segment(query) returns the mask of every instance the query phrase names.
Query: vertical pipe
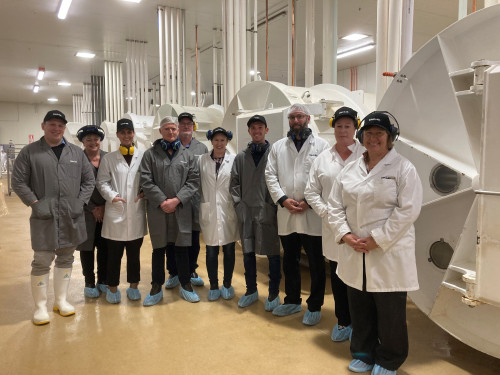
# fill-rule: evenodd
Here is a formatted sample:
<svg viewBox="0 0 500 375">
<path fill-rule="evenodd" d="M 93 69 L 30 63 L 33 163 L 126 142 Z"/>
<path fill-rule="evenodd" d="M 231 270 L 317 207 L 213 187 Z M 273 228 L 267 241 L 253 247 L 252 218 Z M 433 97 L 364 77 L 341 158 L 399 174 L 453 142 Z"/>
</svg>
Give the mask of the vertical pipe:
<svg viewBox="0 0 500 375">
<path fill-rule="evenodd" d="M 134 113 L 137 113 L 137 102 L 136 81 L 136 57 L 135 48 L 136 50 L 135 42 L 132 42 L 131 45 L 131 94 L 132 92 L 131 101 L 132 105 L 131 107 L 132 111 L 130 112 Z"/>
<path fill-rule="evenodd" d="M 166 73 L 165 81 L 165 85 L 166 93 L 164 105 L 166 103 L 171 103 L 170 79 L 170 71 L 169 66 L 170 62 L 169 55 L 170 51 L 169 50 L 170 45 L 169 30 L 169 8 L 165 6 L 164 15 L 164 28 L 165 38 L 164 36 L 165 44 L 165 75 Z"/>
<path fill-rule="evenodd" d="M 162 104 L 165 96 L 165 81 L 164 60 L 163 31 L 164 27 L 163 24 L 164 20 L 163 13 L 163 8 L 158 5 L 158 25 L 159 47 L 160 73 L 159 82 L 159 103 Z M 127 65 L 127 97 L 130 97 L 129 87 L 130 85 L 129 68 Z M 130 102 L 127 98 L 127 111 L 130 111 Z M 127 56 L 129 56 L 129 52 L 127 48 Z"/>
<path fill-rule="evenodd" d="M 221 32 L 222 48 L 221 74 L 221 82 L 222 86 L 221 88 L 222 96 L 220 104 L 227 109 L 227 96 L 228 98 L 227 91 L 228 87 L 227 66 L 227 27 L 228 29 L 227 22 L 227 8 L 226 6 L 227 0 L 221 0 L 222 12 L 221 10 L 222 16 L 222 28 Z"/>
<path fill-rule="evenodd" d="M 257 31 L 258 23 L 258 8 L 257 4 L 258 4 L 257 0 L 254 0 L 254 4 L 253 23 L 253 64 L 254 76 L 253 80 L 257 80 L 258 64 L 258 29 Z"/>
<path fill-rule="evenodd" d="M 459 0 L 458 9 L 458 20 L 459 20 L 467 16 L 467 12 L 468 0 Z"/>
<path fill-rule="evenodd" d="M 227 0 L 227 4 L 226 11 L 228 17 L 227 28 L 227 50 L 226 54 L 227 64 L 227 85 L 228 87 L 227 92 L 227 96 L 226 100 L 228 105 L 235 93 L 234 88 L 234 73 L 233 46 L 233 9 L 231 0 Z"/>
<path fill-rule="evenodd" d="M 149 103 L 149 92 L 148 85 L 149 81 L 148 70 L 147 47 L 148 46 L 147 42 L 144 42 L 144 52 L 143 56 L 144 72 L 144 79 L 145 99 L 146 97 L 145 104 L 145 115 L 148 115 Z"/>
<path fill-rule="evenodd" d="M 311 0 L 306 7 L 306 35 L 305 58 L 305 87 L 309 87 L 314 86 L 314 72 L 315 50 L 315 41 L 314 20 L 315 4 L 315 0 Z"/>
<path fill-rule="evenodd" d="M 140 84 L 141 80 L 140 75 L 140 63 L 139 65 L 140 57 L 140 45 L 138 42 L 134 42 L 134 64 L 135 74 L 134 85 L 135 89 L 136 107 L 136 114 L 140 114 L 141 110 L 141 97 Z"/>
<path fill-rule="evenodd" d="M 387 25 L 388 21 L 389 4 L 389 0 L 377 0 L 377 22 L 376 65 L 376 101 L 377 107 L 380 102 L 387 88 L 387 78 L 382 76 L 382 72 L 388 71 L 387 62 L 388 36 L 388 29 Z"/>
<path fill-rule="evenodd" d="M 185 34 L 185 10 L 182 10 L 182 54 L 183 68 L 182 75 L 184 91 L 183 90 L 182 100 L 180 104 L 185 105 L 186 105 L 187 101 L 187 95 L 189 89 L 190 91 L 190 87 L 187 84 L 187 71 L 186 73 L 187 67 L 186 56 L 185 39 L 186 41 Z"/>
<path fill-rule="evenodd" d="M 266 81 L 270 80 L 269 79 L 268 58 L 269 53 L 268 36 L 269 23 L 268 16 L 269 16 L 268 11 L 268 0 L 266 0 L 266 7 L 265 11 L 266 15 Z"/>
<path fill-rule="evenodd" d="M 175 34 L 174 36 L 175 31 L 174 27 L 175 19 L 174 9 L 172 8 L 170 12 L 170 16 L 171 22 L 170 26 L 171 30 L 171 44 L 170 48 L 171 54 L 171 77 L 172 75 L 171 81 L 172 103 L 176 104 L 177 102 L 176 88 L 175 65 Z"/>
<path fill-rule="evenodd" d="M 388 34 L 388 48 L 387 52 L 388 62 L 388 71 L 393 72 L 399 72 L 401 65 L 401 39 L 402 35 L 401 24 L 401 20 L 403 12 L 402 7 L 402 0 L 389 0 L 389 11 Z"/>
<path fill-rule="evenodd" d="M 472 13 L 475 12 L 476 12 L 477 8 L 477 0 L 472 0 Z"/>
<path fill-rule="evenodd" d="M 411 58 L 412 54 L 413 25 L 414 9 L 414 0 L 403 0 L 402 10 L 401 45 L 401 67 L 405 65 L 407 61 Z"/>
<path fill-rule="evenodd" d="M 218 66 L 217 55 L 216 36 L 217 30 L 215 27 L 213 30 L 212 57 L 213 67 L 213 104 L 218 104 L 217 91 L 218 78 L 217 77 L 217 68 Z"/>
<path fill-rule="evenodd" d="M 337 71 L 337 60 L 336 56 L 337 46 L 337 29 L 338 25 L 337 20 L 337 16 L 338 0 L 323 0 L 323 79 L 322 83 L 336 83 L 337 79 L 336 75 Z"/>
<path fill-rule="evenodd" d="M 240 49 L 241 48 L 240 41 L 240 4 L 241 0 L 234 1 L 233 16 L 233 20 L 234 24 L 233 28 L 234 32 L 233 46 L 234 50 L 233 56 L 234 66 L 234 95 L 238 92 L 240 88 Z"/>
<path fill-rule="evenodd" d="M 239 26 L 240 24 L 240 84 L 240 88 L 246 84 L 247 80 L 247 59 L 246 54 L 247 46 L 246 41 L 247 37 L 246 16 L 246 0 L 241 0 L 240 11 L 239 15 L 240 19 Z"/>
<path fill-rule="evenodd" d="M 176 13 L 176 42 L 177 50 L 176 48 L 177 62 L 176 78 L 177 84 L 177 93 L 178 97 L 177 99 L 177 103 L 180 104 L 182 103 L 181 96 L 182 89 L 181 74 L 181 61 L 180 56 L 181 58 L 180 31 L 180 26 L 181 10 L 177 8 Z"/>
<path fill-rule="evenodd" d="M 136 62 L 138 71 L 137 83 L 138 99 L 138 110 L 137 114 L 140 115 L 144 115 L 143 111 L 144 105 L 143 81 L 144 74 L 143 70 L 142 59 L 142 43 L 137 41 L 136 43 L 137 51 L 137 58 Z"/>
<path fill-rule="evenodd" d="M 131 97 L 130 87 L 130 41 L 127 41 L 126 68 L 126 73 L 127 77 L 126 80 L 126 84 L 127 88 L 126 89 L 127 111 L 130 111 L 130 95 Z M 159 51 L 160 57 L 160 81 L 162 80 L 161 76 L 163 71 L 162 66 L 162 51 L 161 46 Z"/>
<path fill-rule="evenodd" d="M 123 65 L 120 63 L 118 63 L 119 69 L 119 80 L 118 91 L 119 105 L 120 111 L 119 109 L 120 116 L 124 113 L 124 109 L 123 92 Z"/>
<path fill-rule="evenodd" d="M 110 102 L 109 93 L 109 85 L 110 87 L 109 80 L 109 74 L 108 70 L 109 66 L 109 62 L 105 60 L 104 64 L 104 68 L 105 86 L 105 93 L 106 113 L 106 117 L 109 121 L 109 100 Z"/>
<path fill-rule="evenodd" d="M 292 5 L 295 0 L 288 0 L 287 23 L 287 40 L 288 44 L 287 53 L 287 83 L 289 86 L 293 86 L 292 79 L 292 34 L 293 16 Z"/>
<path fill-rule="evenodd" d="M 196 106 L 198 106 L 198 95 L 199 91 L 198 72 L 198 25 L 195 25 L 195 67 L 196 87 Z"/>
</svg>

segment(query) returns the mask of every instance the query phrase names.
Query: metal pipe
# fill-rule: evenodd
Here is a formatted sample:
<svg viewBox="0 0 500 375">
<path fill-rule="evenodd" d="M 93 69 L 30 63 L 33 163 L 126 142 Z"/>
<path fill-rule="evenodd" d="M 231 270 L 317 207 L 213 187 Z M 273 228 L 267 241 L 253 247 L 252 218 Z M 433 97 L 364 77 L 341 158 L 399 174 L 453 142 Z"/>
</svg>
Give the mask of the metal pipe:
<svg viewBox="0 0 500 375">
<path fill-rule="evenodd" d="M 109 94 L 110 90 L 109 73 L 109 62 L 105 60 L 104 65 L 105 87 L 105 92 L 106 112 L 106 117 L 109 121 L 109 105 L 110 99 Z"/>
<path fill-rule="evenodd" d="M 164 23 L 163 8 L 160 6 L 158 6 L 158 25 L 159 47 L 160 74 L 159 81 L 159 103 L 163 104 L 162 100 L 165 96 L 165 81 L 164 58 L 164 42 L 163 35 Z M 130 98 L 129 86 L 130 84 L 129 69 L 127 65 L 127 97 Z M 130 102 L 127 98 L 127 110 L 130 111 Z M 127 56 L 129 53 L 127 50 Z"/>
<path fill-rule="evenodd" d="M 182 87 L 181 76 L 181 68 L 182 70 L 180 56 L 181 58 L 180 47 L 180 26 L 181 10 L 177 8 L 176 13 L 176 44 L 177 48 L 176 52 L 177 60 L 176 79 L 177 85 L 177 96 L 178 94 L 177 103 L 180 104 L 182 103 L 181 96 Z"/>
<path fill-rule="evenodd" d="M 234 95 L 234 71 L 233 48 L 233 9 L 231 0 L 227 0 L 227 4 L 226 11 L 228 19 L 227 26 L 227 51 L 226 55 L 227 63 L 226 62 L 227 70 L 227 84 L 228 88 L 227 91 L 226 104 L 229 105 L 229 102 Z"/>
<path fill-rule="evenodd" d="M 137 102 L 136 81 L 135 54 L 135 43 L 132 43 L 131 46 L 131 89 L 132 95 L 131 99 L 132 107 L 132 111 L 133 113 L 137 113 Z"/>
<path fill-rule="evenodd" d="M 240 8 L 240 23 L 239 21 L 240 29 L 240 84 L 240 88 L 246 85 L 247 81 L 247 60 L 246 53 L 247 45 L 246 41 L 247 37 L 246 16 L 246 0 L 242 0 Z"/>
<path fill-rule="evenodd" d="M 240 41 L 240 0 L 234 1 L 234 6 L 233 10 L 234 10 L 233 16 L 234 26 L 233 25 L 234 35 L 233 43 L 234 49 L 233 57 L 234 65 L 234 93 L 238 92 L 240 88 L 240 46 L 241 48 Z"/>
<path fill-rule="evenodd" d="M 169 65 L 170 61 L 169 56 L 169 48 L 170 44 L 169 31 L 169 15 L 168 17 L 169 8 L 165 7 L 164 15 L 164 19 L 165 47 L 165 90 L 166 88 L 165 102 L 162 104 L 166 104 L 171 102 L 170 79 L 170 72 Z"/>
<path fill-rule="evenodd" d="M 217 57 L 216 36 L 217 30 L 215 27 L 213 30 L 212 55 L 213 65 L 213 104 L 218 104 L 217 91 L 217 86 L 218 82 L 217 73 L 218 64 Z"/>
<path fill-rule="evenodd" d="M 414 9 L 414 0 L 403 0 L 402 10 L 401 33 L 401 67 L 405 65 L 407 61 L 411 58 L 412 54 L 413 25 Z"/>
<path fill-rule="evenodd" d="M 119 70 L 118 78 L 119 76 L 118 83 L 118 92 L 119 110 L 119 116 L 124 113 L 124 109 L 123 92 L 123 67 L 122 63 L 118 63 L 118 72 Z"/>
<path fill-rule="evenodd" d="M 182 58 L 183 70 L 182 75 L 184 90 L 182 97 L 181 105 L 186 105 L 187 101 L 188 90 L 190 90 L 190 89 L 187 84 L 186 79 L 186 69 L 187 65 L 186 60 L 185 35 L 185 10 L 182 10 Z"/>
<path fill-rule="evenodd" d="M 195 25 L 195 64 L 196 84 L 196 106 L 198 106 L 198 92 L 199 88 L 198 79 L 198 25 Z"/>
<path fill-rule="evenodd" d="M 228 97 L 227 92 L 228 87 L 227 82 L 228 82 L 227 71 L 227 53 L 226 49 L 227 45 L 226 41 L 227 35 L 227 15 L 226 0 L 221 0 L 222 10 L 222 28 L 221 32 L 222 48 L 221 79 L 222 77 L 221 100 L 220 104 L 226 108 L 227 108 L 228 103 L 226 102 Z"/>
<path fill-rule="evenodd" d="M 253 64 L 254 76 L 253 80 L 257 80 L 258 64 L 258 59 L 257 61 L 258 53 L 258 17 L 257 19 L 258 13 L 258 8 L 257 4 L 258 4 L 257 0 L 254 0 L 253 19 L 254 19 L 253 24 L 253 48 L 254 52 L 253 59 Z"/>
<path fill-rule="evenodd" d="M 476 11 L 477 9 L 477 0 L 472 0 L 472 13 Z"/>
<path fill-rule="evenodd" d="M 170 12 L 171 25 L 170 23 L 171 32 L 170 37 L 171 35 L 171 43 L 170 47 L 171 53 L 171 82 L 172 102 L 173 104 L 177 104 L 176 86 L 175 67 L 175 44 L 174 25 L 175 21 L 174 16 L 174 9 L 171 9 Z"/>
<path fill-rule="evenodd" d="M 144 71 L 142 62 L 143 56 L 143 43 L 135 42 L 138 50 L 137 63 L 139 74 L 137 81 L 137 89 L 139 96 L 139 109 L 137 114 L 140 115 L 145 115 L 144 110 L 144 101 L 145 101 L 143 89 L 144 75 Z"/>
<path fill-rule="evenodd" d="M 305 29 L 306 33 L 305 37 L 306 41 L 305 50 L 305 87 L 310 87 L 314 86 L 314 71 L 315 49 L 314 10 L 315 12 L 315 0 L 310 0 L 306 8 L 306 25 Z"/>
<path fill-rule="evenodd" d="M 402 0 L 389 0 L 389 11 L 388 34 L 388 43 L 387 56 L 388 64 L 387 71 L 394 72 L 399 72 L 401 65 L 401 32 L 402 6 Z"/>
<path fill-rule="evenodd" d="M 126 63 L 126 95 L 127 107 L 127 111 L 130 111 L 130 100 L 129 102 L 130 94 L 130 45 L 131 41 L 127 41 L 126 46 L 127 44 Z M 162 52 L 161 47 L 159 51 L 160 57 L 160 83 L 161 81 L 162 69 L 162 65 L 161 58 Z"/>
<path fill-rule="evenodd" d="M 144 81 L 144 88 L 145 102 L 144 115 L 148 115 L 149 111 L 149 92 L 148 87 L 149 79 L 148 75 L 147 54 L 147 42 L 143 42 L 143 58 L 142 65 L 143 63 Z"/>
<path fill-rule="evenodd" d="M 387 37 L 388 29 L 387 25 L 388 21 L 388 0 L 377 0 L 377 22 L 376 65 L 376 101 L 377 107 L 380 102 L 387 88 L 388 83 L 386 78 L 382 76 L 382 73 L 388 71 L 387 66 Z"/>
<path fill-rule="evenodd" d="M 266 14 L 266 81 L 270 80 L 269 79 L 268 59 L 269 50 L 268 39 L 269 20 L 268 7 L 268 0 L 266 0 L 266 10 L 265 8 Z"/>
</svg>

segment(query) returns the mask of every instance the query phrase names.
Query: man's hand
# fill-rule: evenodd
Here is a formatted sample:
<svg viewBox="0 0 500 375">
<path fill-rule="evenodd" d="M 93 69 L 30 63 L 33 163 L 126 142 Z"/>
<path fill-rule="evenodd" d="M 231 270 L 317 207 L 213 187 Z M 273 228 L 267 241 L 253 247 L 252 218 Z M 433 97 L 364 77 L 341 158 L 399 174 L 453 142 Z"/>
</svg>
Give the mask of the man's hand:
<svg viewBox="0 0 500 375">
<path fill-rule="evenodd" d="M 164 200 L 160 205 L 160 208 L 166 213 L 171 213 L 175 212 L 177 206 L 180 202 L 179 198 L 175 197 L 173 198 Z"/>
<path fill-rule="evenodd" d="M 290 214 L 300 214 L 306 211 L 309 207 L 307 203 L 303 200 L 299 201 L 301 202 L 295 200 L 291 198 L 287 198 L 284 202 L 283 200 L 283 206 L 289 210 Z"/>
<path fill-rule="evenodd" d="M 104 210 L 105 206 L 97 206 L 91 211 L 93 215 L 96 222 L 102 222 L 103 220 Z"/>
<path fill-rule="evenodd" d="M 366 245 L 362 242 L 360 238 L 355 235 L 351 233 L 347 233 L 349 234 L 345 234 L 342 238 L 342 241 L 348 245 L 353 248 L 354 251 L 362 253 L 366 253 L 370 252 L 366 249 Z"/>
<path fill-rule="evenodd" d="M 118 196 L 117 195 L 114 199 L 113 197 L 112 203 L 114 203 L 121 202 L 126 203 L 126 200 Z"/>
<path fill-rule="evenodd" d="M 140 192 L 142 193 L 138 194 L 135 200 L 136 203 L 141 199 L 144 197 L 144 192 Z"/>
</svg>

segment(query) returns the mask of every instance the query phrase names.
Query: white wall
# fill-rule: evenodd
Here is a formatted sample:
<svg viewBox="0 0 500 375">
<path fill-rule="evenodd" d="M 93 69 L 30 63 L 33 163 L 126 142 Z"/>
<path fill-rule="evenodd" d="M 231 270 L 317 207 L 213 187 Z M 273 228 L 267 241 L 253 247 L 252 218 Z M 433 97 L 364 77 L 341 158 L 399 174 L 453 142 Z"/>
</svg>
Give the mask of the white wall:
<svg viewBox="0 0 500 375">
<path fill-rule="evenodd" d="M 50 110 L 56 109 L 61 111 L 65 114 L 68 121 L 73 121 L 73 110 L 72 106 L 62 105 L 47 105 L 5 102 L 0 102 L 0 144 L 7 144 L 12 139 L 15 144 L 27 144 L 29 140 L 29 134 L 33 134 L 35 140 L 39 139 L 43 134 L 41 124 L 46 113 Z"/>
<path fill-rule="evenodd" d="M 362 90 L 367 93 L 376 93 L 376 69 L 375 62 L 363 65 L 357 67 L 357 90 Z M 342 86 L 350 90 L 351 88 L 351 71 L 350 68 L 338 71 L 337 83 Z"/>
</svg>

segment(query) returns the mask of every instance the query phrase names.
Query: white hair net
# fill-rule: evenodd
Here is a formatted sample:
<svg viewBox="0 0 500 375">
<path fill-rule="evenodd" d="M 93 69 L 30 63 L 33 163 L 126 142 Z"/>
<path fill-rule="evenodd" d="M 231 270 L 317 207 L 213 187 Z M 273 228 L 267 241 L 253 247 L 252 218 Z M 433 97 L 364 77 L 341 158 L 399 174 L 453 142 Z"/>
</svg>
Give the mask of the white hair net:
<svg viewBox="0 0 500 375">
<path fill-rule="evenodd" d="M 160 122 L 159 126 L 160 128 L 165 124 L 175 124 L 178 128 L 178 121 L 177 117 L 169 116 L 165 116 Z"/>
<path fill-rule="evenodd" d="M 288 115 L 292 113 L 300 112 L 305 114 L 306 115 L 310 115 L 310 113 L 308 109 L 304 104 L 296 103 L 291 105 L 288 111 Z"/>
</svg>

